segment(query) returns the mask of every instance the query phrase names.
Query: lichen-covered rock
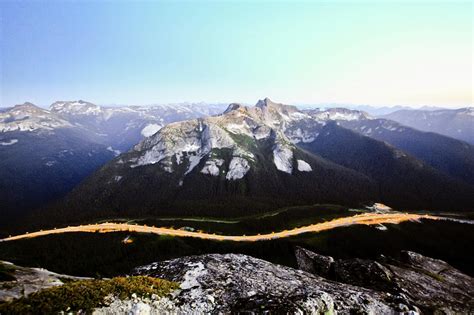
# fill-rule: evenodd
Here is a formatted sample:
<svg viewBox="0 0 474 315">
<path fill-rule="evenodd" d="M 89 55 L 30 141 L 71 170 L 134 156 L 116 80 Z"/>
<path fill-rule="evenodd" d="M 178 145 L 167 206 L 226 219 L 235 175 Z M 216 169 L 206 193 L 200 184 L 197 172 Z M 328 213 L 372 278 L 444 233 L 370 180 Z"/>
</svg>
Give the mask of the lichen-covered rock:
<svg viewBox="0 0 474 315">
<path fill-rule="evenodd" d="M 301 270 L 324 277 L 327 277 L 334 262 L 333 257 L 321 255 L 310 251 L 298 246 L 297 246 L 295 250 L 295 254 L 297 259 L 298 268 Z"/>
<path fill-rule="evenodd" d="M 324 276 L 328 279 L 391 294 L 395 303 L 399 302 L 399 310 L 416 309 L 428 314 L 436 313 L 443 314 L 463 314 L 474 313 L 474 279 L 462 273 L 443 261 L 427 257 L 417 253 L 406 251 L 402 252 L 399 260 L 382 256 L 377 261 L 364 259 L 355 259 L 337 260 L 333 262 L 332 272 L 328 273 L 320 268 L 325 265 L 320 263 L 325 261 L 323 256 L 304 249 L 297 248 L 296 253 L 299 267 L 315 274 Z M 326 256 L 326 261 L 332 258 Z"/>
<path fill-rule="evenodd" d="M 112 296 L 101 306 L 94 309 L 93 314 L 225 314 L 232 313 L 325 314 L 474 314 L 474 284 L 473 279 L 440 260 L 429 258 L 413 252 L 403 252 L 400 260 L 382 257 L 377 261 L 362 259 L 333 260 L 329 257 L 316 254 L 302 248 L 297 248 L 297 258 L 301 267 L 326 274 L 326 278 L 300 270 L 282 266 L 244 255 L 236 254 L 213 254 L 184 257 L 152 264 L 134 269 L 131 275 L 144 275 L 177 282 L 180 286 L 166 295 L 159 296 L 155 294 L 144 296 L 133 294 L 125 299 Z M 320 266 L 330 266 L 328 271 Z"/>
<path fill-rule="evenodd" d="M 8 274 L 12 278 L 6 279 L 0 279 L 0 303 L 27 296 L 32 293 L 37 292 L 43 289 L 62 285 L 64 280 L 79 280 L 88 279 L 90 278 L 75 277 L 59 274 L 40 268 L 31 268 L 18 266 L 5 261 L 0 261 L 0 269 L 4 270 L 3 274 Z"/>
<path fill-rule="evenodd" d="M 351 284 L 376 290 L 380 290 L 392 293 L 398 292 L 396 287 L 394 289 L 392 281 L 393 275 L 389 269 L 376 261 L 363 259 L 348 259 L 346 260 L 339 260 L 335 261 L 333 278 L 336 280 Z"/>
<path fill-rule="evenodd" d="M 393 272 L 393 282 L 398 288 L 412 299 L 417 306 L 429 313 L 434 312 L 474 314 L 474 279 L 449 265 L 446 262 L 421 255 L 417 253 L 406 251 L 402 253 L 400 262 L 395 261 L 391 261 L 385 265 Z"/>
<path fill-rule="evenodd" d="M 155 263 L 135 269 L 134 275 L 146 275 L 175 281 L 181 283 L 180 288 L 175 294 L 168 309 L 177 313 L 195 312 L 200 313 L 226 313 L 233 312 L 256 313 L 266 312 L 319 314 L 326 313 L 349 313 L 353 312 L 370 314 L 391 313 L 397 311 L 397 306 L 392 303 L 390 294 L 374 292 L 366 289 L 345 284 L 328 281 L 322 278 L 299 270 L 277 265 L 245 255 L 229 254 L 223 255 L 215 254 L 193 256 Z"/>
</svg>

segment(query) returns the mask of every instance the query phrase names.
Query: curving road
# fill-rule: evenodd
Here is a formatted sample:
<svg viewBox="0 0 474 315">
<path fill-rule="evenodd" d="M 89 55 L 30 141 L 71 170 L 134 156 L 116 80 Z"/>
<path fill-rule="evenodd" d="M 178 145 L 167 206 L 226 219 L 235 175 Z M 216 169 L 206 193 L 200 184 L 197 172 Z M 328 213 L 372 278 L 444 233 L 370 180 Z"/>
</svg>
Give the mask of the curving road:
<svg viewBox="0 0 474 315">
<path fill-rule="evenodd" d="M 357 224 L 369 225 L 388 224 L 396 224 L 406 221 L 416 221 L 422 219 L 440 220 L 445 218 L 428 215 L 411 214 L 401 213 L 365 213 L 348 217 L 344 217 L 325 222 L 272 233 L 253 235 L 241 235 L 237 236 L 227 235 L 219 235 L 201 232 L 190 231 L 159 227 L 155 227 L 143 225 L 135 225 L 123 223 L 107 223 L 73 226 L 68 227 L 23 234 L 6 238 L 0 241 L 11 241 L 31 238 L 55 234 L 79 232 L 98 232 L 102 233 L 117 232 L 129 232 L 146 233 L 182 237 L 191 237 L 211 240 L 226 241 L 259 241 L 289 237 L 305 233 L 314 232 L 319 232 L 345 226 Z"/>
</svg>

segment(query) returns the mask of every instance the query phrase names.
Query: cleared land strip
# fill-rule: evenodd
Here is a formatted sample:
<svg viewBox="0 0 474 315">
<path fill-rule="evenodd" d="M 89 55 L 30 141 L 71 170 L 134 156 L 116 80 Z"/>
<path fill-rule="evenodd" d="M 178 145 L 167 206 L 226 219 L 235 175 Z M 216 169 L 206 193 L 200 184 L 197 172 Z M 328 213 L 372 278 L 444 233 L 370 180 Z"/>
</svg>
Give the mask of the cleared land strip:
<svg viewBox="0 0 474 315">
<path fill-rule="evenodd" d="M 250 235 L 240 235 L 236 236 L 228 235 L 220 235 L 201 232 L 181 230 L 159 227 L 121 223 L 107 223 L 83 225 L 40 231 L 13 236 L 0 240 L 1 241 L 11 241 L 56 234 L 79 232 L 98 232 L 102 233 L 117 232 L 133 232 L 182 237 L 191 237 L 211 240 L 228 241 L 258 241 L 283 238 L 311 232 L 319 232 L 350 225 L 359 224 L 367 225 L 390 224 L 396 224 L 406 221 L 416 221 L 422 219 L 440 220 L 444 218 L 429 215 L 425 215 L 401 213 L 365 213 L 347 217 L 339 218 L 329 221 L 292 229 L 264 234 Z"/>
</svg>

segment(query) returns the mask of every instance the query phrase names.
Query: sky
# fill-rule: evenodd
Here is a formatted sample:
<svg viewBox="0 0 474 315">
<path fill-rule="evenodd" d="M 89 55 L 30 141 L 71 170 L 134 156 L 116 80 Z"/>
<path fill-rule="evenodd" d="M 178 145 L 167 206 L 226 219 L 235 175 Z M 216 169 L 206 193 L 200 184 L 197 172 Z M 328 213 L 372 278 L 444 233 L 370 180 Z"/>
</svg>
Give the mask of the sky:
<svg viewBox="0 0 474 315">
<path fill-rule="evenodd" d="M 473 104 L 473 5 L 471 1 L 422 2 L 396 1 L 363 2 L 353 1 L 302 2 L 288 1 L 147 1 L 5 1 L 0 1 L 0 106 L 10 106 L 28 101 L 41 105 L 48 105 L 57 100 L 85 100 L 100 104 L 144 104 L 182 102 L 236 102 L 253 103 L 265 97 L 289 104 L 312 104 L 331 103 L 460 107 Z"/>
</svg>

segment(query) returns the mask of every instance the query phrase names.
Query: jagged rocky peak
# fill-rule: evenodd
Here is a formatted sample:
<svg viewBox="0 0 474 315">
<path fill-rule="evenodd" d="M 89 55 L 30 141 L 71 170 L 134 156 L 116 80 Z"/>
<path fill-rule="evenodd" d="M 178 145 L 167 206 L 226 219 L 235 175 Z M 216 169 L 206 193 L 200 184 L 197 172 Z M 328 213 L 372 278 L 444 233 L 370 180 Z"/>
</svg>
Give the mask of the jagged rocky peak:
<svg viewBox="0 0 474 315">
<path fill-rule="evenodd" d="M 256 102 L 256 107 L 261 108 L 276 107 L 282 104 L 279 104 L 275 103 L 272 101 L 267 97 L 262 100 L 258 100 L 257 104 Z"/>
<path fill-rule="evenodd" d="M 231 103 L 224 112 L 224 114 L 229 113 L 229 112 L 241 109 L 244 109 L 245 107 L 245 106 L 239 103 Z"/>
<path fill-rule="evenodd" d="M 311 117 L 296 108 L 298 107 L 291 105 L 287 105 L 279 103 L 274 102 L 268 98 L 263 99 L 265 100 L 259 100 L 254 108 L 260 109 L 262 113 L 262 119 L 268 124 L 277 126 L 284 125 L 289 122 L 296 121 L 307 118 Z"/>
<path fill-rule="evenodd" d="M 76 101 L 58 101 L 52 104 L 50 107 L 51 112 L 69 115 L 73 114 L 78 115 L 98 115 L 101 111 L 101 107 L 92 103 L 81 100 Z"/>
<path fill-rule="evenodd" d="M 344 119 L 348 120 L 365 117 L 362 112 L 340 109 L 336 109 L 323 112 L 308 112 L 299 111 L 296 107 L 273 102 L 268 98 L 258 101 L 255 106 L 246 106 L 236 103 L 230 104 L 225 112 L 220 115 L 199 119 L 193 119 L 167 125 L 153 135 L 135 146 L 134 151 L 138 153 L 129 159 L 130 167 L 134 168 L 146 165 L 157 164 L 169 173 L 173 173 L 181 164 L 188 165 L 182 177 L 190 173 L 205 159 L 205 166 L 201 166 L 201 173 L 216 176 L 228 169 L 227 179 L 241 179 L 251 168 L 261 142 L 271 146 L 272 154 L 272 162 L 278 171 L 293 174 L 295 168 L 300 172 L 311 172 L 312 168 L 307 162 L 302 160 L 294 161 L 294 143 L 314 141 L 327 120 Z M 232 151 L 232 160 L 224 159 L 218 152 L 223 149 Z"/>
<path fill-rule="evenodd" d="M 362 112 L 340 109 L 330 110 L 326 112 L 303 112 L 292 106 L 273 102 L 268 97 L 257 102 L 256 106 L 244 106 L 234 102 L 220 115 L 197 119 L 192 119 L 167 125 L 157 132 L 134 147 L 134 154 L 124 158 L 131 168 L 155 164 L 168 173 L 175 173 L 179 168 L 183 178 L 189 174 L 198 166 L 202 174 L 213 176 L 219 176 L 225 173 L 228 180 L 234 180 L 243 178 L 255 163 L 263 163 L 254 158 L 260 154 L 264 147 L 271 148 L 270 154 L 266 151 L 263 155 L 270 158 L 277 171 L 292 174 L 296 171 L 301 172 L 312 172 L 312 168 L 308 161 L 294 159 L 295 143 L 314 141 L 327 120 L 347 119 L 348 120 L 363 116 Z M 232 156 L 223 155 L 223 150 L 230 151 Z"/>
<path fill-rule="evenodd" d="M 184 162 L 188 167 L 183 176 L 188 174 L 205 158 L 205 166 L 201 169 L 201 173 L 216 176 L 220 174 L 224 169 L 228 169 L 226 177 L 229 180 L 241 179 L 250 169 L 254 160 L 259 141 L 270 141 L 273 147 L 273 161 L 277 170 L 291 174 L 293 170 L 293 152 L 294 148 L 281 129 L 281 122 L 280 111 L 263 109 L 256 107 L 246 107 L 239 104 L 231 104 L 225 112 L 221 115 L 169 124 L 152 136 L 138 144 L 134 149 L 140 156 L 130 158 L 131 168 L 158 163 L 167 172 L 174 172 L 173 165 L 180 165 Z M 304 161 L 299 161 L 297 170 L 305 172 L 311 171 L 311 167 Z M 222 149 L 232 151 L 232 156 L 231 160 L 226 160 L 219 154 Z"/>
<path fill-rule="evenodd" d="M 259 100 L 255 106 L 258 108 L 265 109 L 273 108 L 278 110 L 285 109 L 292 109 L 297 110 L 295 106 L 291 105 L 287 105 L 280 103 L 273 102 L 270 98 L 267 97 L 262 100 Z"/>
</svg>

